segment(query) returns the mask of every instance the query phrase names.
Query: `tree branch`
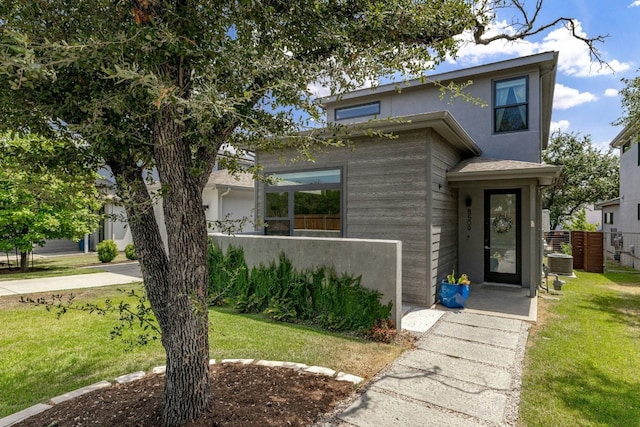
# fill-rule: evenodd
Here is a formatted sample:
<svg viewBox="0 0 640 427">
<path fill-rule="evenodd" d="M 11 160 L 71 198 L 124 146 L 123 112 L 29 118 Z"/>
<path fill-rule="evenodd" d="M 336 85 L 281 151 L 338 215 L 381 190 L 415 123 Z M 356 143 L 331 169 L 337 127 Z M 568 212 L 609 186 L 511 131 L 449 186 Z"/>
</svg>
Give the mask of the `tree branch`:
<svg viewBox="0 0 640 427">
<path fill-rule="evenodd" d="M 479 45 L 487 45 L 498 40 L 513 41 L 523 40 L 524 38 L 538 34 L 550 28 L 556 27 L 558 24 L 562 24 L 566 29 L 570 31 L 573 37 L 585 43 L 588 47 L 591 59 L 597 61 L 600 65 L 613 70 L 609 64 L 603 59 L 601 54 L 594 44 L 604 42 L 610 35 L 600 35 L 593 37 L 586 37 L 582 36 L 577 33 L 577 22 L 574 18 L 560 17 L 549 23 L 540 25 L 536 27 L 536 21 L 543 4 L 543 0 L 537 0 L 534 12 L 530 13 L 525 8 L 523 0 L 511 0 L 511 5 L 520 12 L 521 18 L 512 22 L 511 27 L 519 27 L 514 34 L 501 33 L 494 36 L 486 37 L 486 26 L 478 19 L 474 33 L 474 42 Z"/>
</svg>

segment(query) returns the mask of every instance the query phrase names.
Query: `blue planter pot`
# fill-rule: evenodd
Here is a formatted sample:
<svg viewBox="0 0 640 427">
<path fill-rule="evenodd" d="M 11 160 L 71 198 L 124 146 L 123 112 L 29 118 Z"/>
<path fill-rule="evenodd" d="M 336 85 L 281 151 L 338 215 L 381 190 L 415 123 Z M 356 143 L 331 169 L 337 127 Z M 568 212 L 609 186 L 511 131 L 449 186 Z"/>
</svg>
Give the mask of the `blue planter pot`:
<svg viewBox="0 0 640 427">
<path fill-rule="evenodd" d="M 440 286 L 439 297 L 439 301 L 445 306 L 451 308 L 463 308 L 469 295 L 470 290 L 469 285 L 455 284 L 451 284 L 443 280 Z"/>
</svg>

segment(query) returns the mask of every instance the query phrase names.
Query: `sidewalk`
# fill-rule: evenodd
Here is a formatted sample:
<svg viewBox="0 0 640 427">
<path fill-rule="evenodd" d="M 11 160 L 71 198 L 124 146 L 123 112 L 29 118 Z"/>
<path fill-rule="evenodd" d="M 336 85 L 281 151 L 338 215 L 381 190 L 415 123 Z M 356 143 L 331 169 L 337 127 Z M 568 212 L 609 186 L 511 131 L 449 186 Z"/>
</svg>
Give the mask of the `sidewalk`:
<svg viewBox="0 0 640 427">
<path fill-rule="evenodd" d="M 435 324 L 420 337 L 416 349 L 404 354 L 372 380 L 363 393 L 345 410 L 337 416 L 337 421 L 326 426 L 398 426 L 407 427 L 446 426 L 450 427 L 503 426 L 515 426 L 517 421 L 521 379 L 521 368 L 529 328 L 529 324 L 521 320 L 470 313 L 463 311 L 442 311 L 433 309 L 424 311 Z"/>
<path fill-rule="evenodd" d="M 0 296 L 4 296 L 26 294 L 42 292 L 59 291 L 75 289 L 97 287 L 138 282 L 142 280 L 139 264 L 137 262 L 108 265 L 102 265 L 95 267 L 89 267 L 94 269 L 107 270 L 106 272 L 100 272 L 71 276 L 64 276 L 44 278 L 19 280 L 4 281 L 0 281 Z"/>
</svg>

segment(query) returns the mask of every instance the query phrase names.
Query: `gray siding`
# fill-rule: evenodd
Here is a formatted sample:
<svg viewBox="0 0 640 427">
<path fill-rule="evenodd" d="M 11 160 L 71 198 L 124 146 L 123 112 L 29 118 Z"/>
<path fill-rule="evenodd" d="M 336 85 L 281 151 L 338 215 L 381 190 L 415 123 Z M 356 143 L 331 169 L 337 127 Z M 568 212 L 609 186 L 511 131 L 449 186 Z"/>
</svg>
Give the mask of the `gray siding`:
<svg viewBox="0 0 640 427">
<path fill-rule="evenodd" d="M 403 301 L 426 303 L 426 280 L 428 268 L 426 252 L 427 208 L 427 132 L 403 133 L 398 139 L 377 143 L 356 143 L 356 150 L 350 158 L 348 163 L 347 204 L 346 217 L 347 223 L 345 237 L 383 239 L 400 239 L 403 243 Z"/>
<path fill-rule="evenodd" d="M 397 139 L 355 140 L 355 151 L 348 148 L 332 149 L 316 156 L 316 163 L 280 163 L 278 155 L 258 154 L 258 160 L 266 172 L 312 169 L 340 166 L 344 167 L 344 238 L 390 239 L 401 240 L 403 251 L 403 301 L 424 304 L 428 303 L 428 281 L 429 271 L 427 234 L 429 218 L 427 214 L 428 180 L 428 157 L 430 129 L 399 134 Z M 256 216 L 263 218 L 263 197 L 262 184 L 258 185 Z"/>
<path fill-rule="evenodd" d="M 457 190 L 449 187 L 446 177 L 446 172 L 461 159 L 460 154 L 457 152 L 438 135 L 434 132 L 431 147 L 431 203 L 430 210 L 431 214 L 430 237 L 430 273 L 429 277 L 430 283 L 427 305 L 435 303 L 436 284 L 457 266 L 458 222 Z"/>
<path fill-rule="evenodd" d="M 540 118 L 541 98 L 540 74 L 537 65 L 522 69 L 510 69 L 474 76 L 472 85 L 464 89 L 465 93 L 486 103 L 485 107 L 473 103 L 460 98 L 440 97 L 440 88 L 429 84 L 405 88 L 400 92 L 363 91 L 359 99 L 348 99 L 336 101 L 328 105 L 327 116 L 331 121 L 335 109 L 343 106 L 375 101 L 380 101 L 381 107 L 380 117 L 403 117 L 426 112 L 449 111 L 482 150 L 485 157 L 500 159 L 508 159 L 532 162 L 541 162 L 541 122 Z M 493 133 L 493 115 L 492 101 L 493 81 L 526 76 L 529 80 L 529 101 L 528 130 L 524 131 L 499 133 Z M 371 116 L 346 120 L 343 122 L 366 122 Z M 456 82 L 460 84 L 466 83 L 467 78 Z"/>
</svg>

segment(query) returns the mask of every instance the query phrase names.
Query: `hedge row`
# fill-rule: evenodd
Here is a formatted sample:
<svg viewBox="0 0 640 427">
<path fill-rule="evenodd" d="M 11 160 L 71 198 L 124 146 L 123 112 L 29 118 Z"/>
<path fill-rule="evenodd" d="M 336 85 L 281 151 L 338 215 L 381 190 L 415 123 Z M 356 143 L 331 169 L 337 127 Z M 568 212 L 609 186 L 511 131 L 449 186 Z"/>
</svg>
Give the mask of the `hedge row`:
<svg viewBox="0 0 640 427">
<path fill-rule="evenodd" d="M 382 293 L 361 287 L 360 278 L 345 275 L 340 276 L 331 268 L 322 267 L 314 270 L 309 269 L 301 271 L 296 270 L 284 254 L 280 254 L 278 261 L 273 261 L 267 266 L 261 265 L 250 270 L 247 266 L 242 248 L 230 247 L 225 254 L 217 245 L 210 241 L 208 251 L 208 258 L 210 274 L 209 288 L 212 304 L 217 305 L 221 304 L 230 306 L 242 312 L 257 313 L 264 313 L 277 320 L 292 322 L 298 321 L 316 324 L 326 329 L 340 331 L 366 332 L 379 323 L 386 323 L 391 313 L 392 303 L 383 306 L 380 302 Z"/>
</svg>

